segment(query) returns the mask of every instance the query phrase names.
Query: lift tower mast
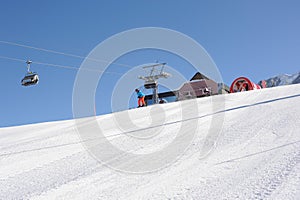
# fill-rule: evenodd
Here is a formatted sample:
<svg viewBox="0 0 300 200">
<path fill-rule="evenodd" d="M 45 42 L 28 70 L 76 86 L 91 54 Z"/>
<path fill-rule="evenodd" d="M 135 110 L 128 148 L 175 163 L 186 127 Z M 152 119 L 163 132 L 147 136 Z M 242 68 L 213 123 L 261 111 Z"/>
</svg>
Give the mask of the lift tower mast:
<svg viewBox="0 0 300 200">
<path fill-rule="evenodd" d="M 147 76 L 139 76 L 138 78 L 143 80 L 145 81 L 144 86 L 147 89 L 153 89 L 153 97 L 152 95 L 153 104 L 159 103 L 158 102 L 158 84 L 157 80 L 160 78 L 167 78 L 171 76 L 171 75 L 163 71 L 166 64 L 167 63 L 158 63 L 153 65 L 145 66 L 144 65 L 143 69 L 150 74 Z"/>
</svg>

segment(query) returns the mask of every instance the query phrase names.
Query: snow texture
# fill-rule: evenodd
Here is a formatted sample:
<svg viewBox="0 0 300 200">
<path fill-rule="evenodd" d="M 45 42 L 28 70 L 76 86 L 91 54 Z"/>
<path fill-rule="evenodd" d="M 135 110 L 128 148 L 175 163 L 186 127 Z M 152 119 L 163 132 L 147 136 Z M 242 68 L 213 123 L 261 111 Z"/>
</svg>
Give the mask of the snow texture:
<svg viewBox="0 0 300 200">
<path fill-rule="evenodd" d="M 81 143 L 81 139 L 76 130 L 74 120 L 63 121 L 4 128 L 0 128 L 0 199 L 279 199 L 300 199 L 300 84 L 225 95 L 225 108 L 216 113 L 211 113 L 210 101 L 222 101 L 221 95 L 197 99 L 199 110 L 199 122 L 201 126 L 191 144 L 181 157 L 163 169 L 150 173 L 135 174 L 117 171 L 101 164 L 90 155 Z M 168 128 L 163 130 L 159 140 L 154 139 L 150 142 L 138 141 L 133 142 L 110 122 L 113 114 L 96 117 L 98 123 L 105 122 L 102 127 L 107 135 L 116 134 L 108 139 L 111 143 L 125 151 L 133 151 L 141 154 L 154 151 L 167 145 L 174 137 L 172 130 L 176 129 L 178 123 L 169 123 Z M 203 134 L 201 130 L 218 113 L 224 113 L 224 121 L 221 132 L 216 144 L 216 148 L 205 158 L 200 157 Z M 181 116 L 177 108 L 178 102 L 160 105 L 154 105 L 164 110 L 168 120 L 178 121 Z M 145 108 L 130 110 L 129 115 L 149 115 L 153 105 Z M 149 122 L 149 116 L 139 119 L 138 123 L 146 127 Z M 194 119 L 185 123 L 195 123 Z M 196 116 L 184 116 L 191 119 Z M 128 165 L 133 161 L 128 160 Z"/>
</svg>

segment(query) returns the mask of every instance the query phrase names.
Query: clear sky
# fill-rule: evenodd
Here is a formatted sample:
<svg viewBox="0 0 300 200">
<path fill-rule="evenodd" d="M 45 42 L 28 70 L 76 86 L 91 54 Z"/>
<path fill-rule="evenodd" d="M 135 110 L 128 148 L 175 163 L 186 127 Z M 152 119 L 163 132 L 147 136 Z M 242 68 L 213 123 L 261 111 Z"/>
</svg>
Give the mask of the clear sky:
<svg viewBox="0 0 300 200">
<path fill-rule="evenodd" d="M 254 83 L 282 73 L 292 74 L 300 71 L 300 11 L 300 0 L 214 0 L 174 1 L 170 0 L 160 1 L 133 0 L 123 1 L 107 1 L 99 0 L 75 1 L 59 0 L 48 1 L 30 0 L 26 1 L 8 0 L 2 0 L 1 5 L 0 20 L 1 24 L 0 33 L 0 62 L 2 78 L 0 108 L 0 127 L 65 119 L 72 119 L 72 98 L 73 86 L 77 70 L 33 64 L 31 69 L 38 72 L 40 76 L 40 82 L 37 86 L 25 88 L 19 84 L 26 71 L 26 63 L 3 58 L 6 57 L 24 60 L 30 59 L 37 62 L 76 67 L 80 67 L 84 57 L 98 44 L 113 35 L 129 29 L 143 27 L 160 27 L 172 29 L 186 34 L 202 45 L 210 55 L 218 67 L 225 83 L 229 85 L 238 76 L 248 76 Z M 134 66 L 157 61 L 167 62 L 172 67 L 187 67 L 188 63 L 164 52 L 144 51 L 116 61 L 129 66 Z M 13 45 L 5 42 L 11 42 L 80 56 L 74 57 Z M 124 69 L 120 66 L 111 66 L 110 71 L 122 73 Z M 98 114 L 109 112 L 109 106 L 96 109 Z M 196 72 L 187 70 L 185 75 L 188 80 Z M 104 98 L 98 94 L 95 101 L 109 101 L 109 98 Z M 111 74 L 109 79 L 119 80 L 120 76 Z M 107 88 L 111 87 L 108 82 Z"/>
</svg>

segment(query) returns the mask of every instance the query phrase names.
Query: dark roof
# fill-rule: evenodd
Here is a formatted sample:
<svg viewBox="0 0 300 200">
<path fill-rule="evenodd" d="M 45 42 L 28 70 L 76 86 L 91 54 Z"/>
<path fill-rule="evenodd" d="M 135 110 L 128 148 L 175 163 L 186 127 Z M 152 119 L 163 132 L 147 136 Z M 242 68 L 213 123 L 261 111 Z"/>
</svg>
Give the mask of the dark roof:
<svg viewBox="0 0 300 200">
<path fill-rule="evenodd" d="M 204 79 L 207 80 L 211 80 L 209 78 L 199 72 L 198 72 L 189 80 L 191 81 L 196 80 L 200 80 Z"/>
</svg>

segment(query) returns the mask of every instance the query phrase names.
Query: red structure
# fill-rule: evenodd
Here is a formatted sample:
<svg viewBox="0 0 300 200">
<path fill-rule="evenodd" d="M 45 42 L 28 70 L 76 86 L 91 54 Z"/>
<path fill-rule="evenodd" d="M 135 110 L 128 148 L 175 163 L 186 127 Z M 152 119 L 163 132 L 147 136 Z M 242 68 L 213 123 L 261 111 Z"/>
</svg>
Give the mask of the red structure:
<svg viewBox="0 0 300 200">
<path fill-rule="evenodd" d="M 236 79 L 235 79 L 231 85 L 230 89 L 230 93 L 232 93 L 246 91 L 260 89 L 262 88 L 257 84 L 254 83 L 250 81 L 251 80 L 245 77 L 240 77 Z"/>
<path fill-rule="evenodd" d="M 261 83 L 261 87 L 263 88 L 267 88 L 267 82 L 264 80 L 262 80 Z"/>
</svg>

